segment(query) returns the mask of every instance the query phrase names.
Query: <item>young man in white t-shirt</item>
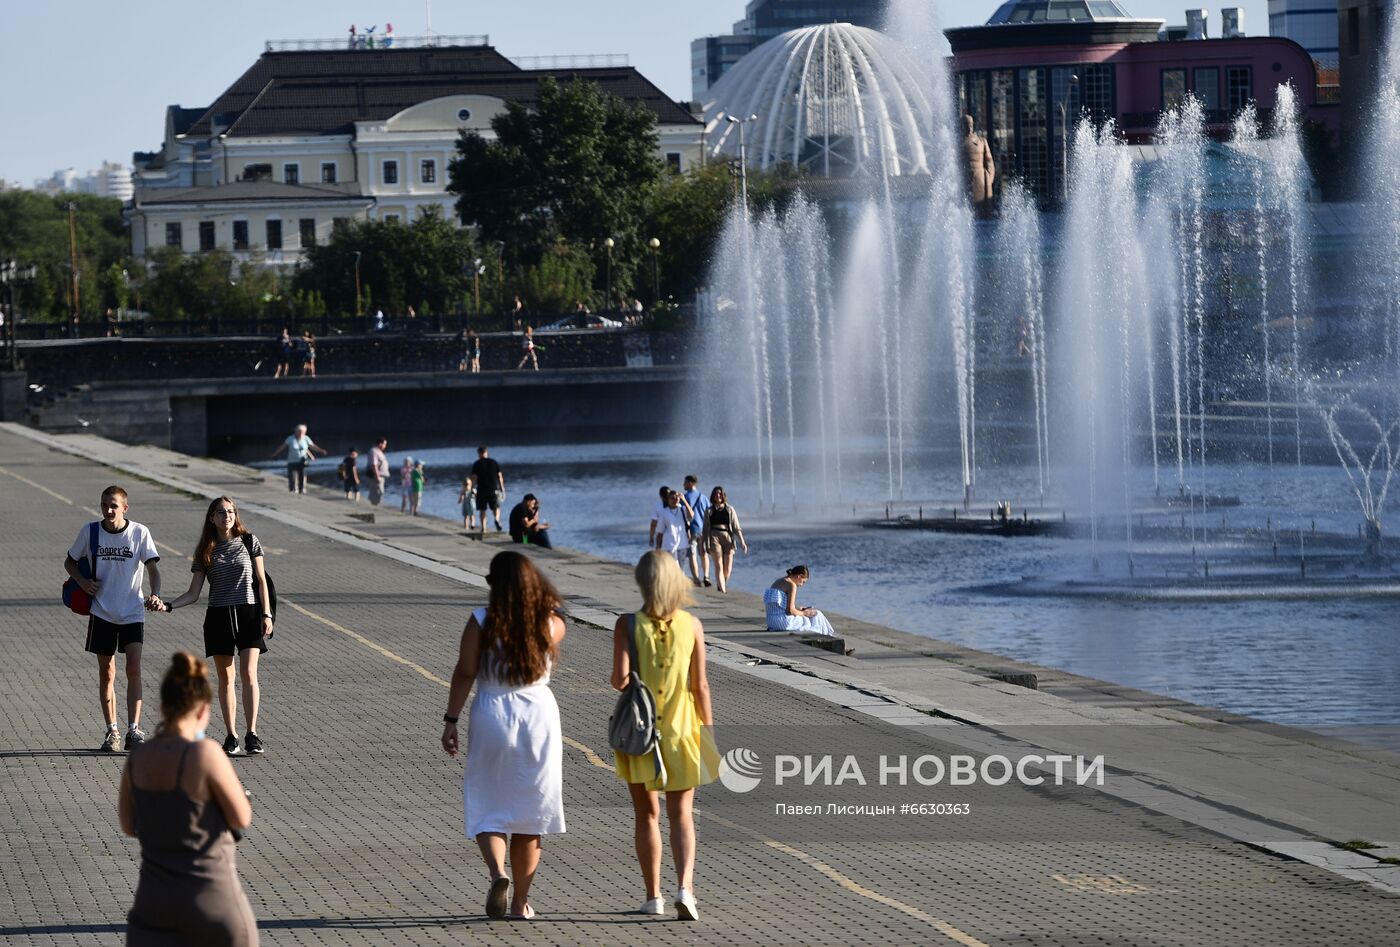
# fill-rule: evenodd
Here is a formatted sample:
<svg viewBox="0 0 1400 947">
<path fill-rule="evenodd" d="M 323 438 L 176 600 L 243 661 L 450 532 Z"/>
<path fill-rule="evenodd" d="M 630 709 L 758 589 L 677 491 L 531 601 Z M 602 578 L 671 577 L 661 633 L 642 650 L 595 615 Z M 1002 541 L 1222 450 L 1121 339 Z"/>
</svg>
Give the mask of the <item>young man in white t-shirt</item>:
<svg viewBox="0 0 1400 947">
<path fill-rule="evenodd" d="M 684 570 L 688 555 L 687 536 L 687 524 L 692 514 L 689 506 L 677 491 L 670 490 L 657 514 L 653 538 L 654 548 L 662 550 L 676 557 L 678 564 Z"/>
<path fill-rule="evenodd" d="M 123 749 L 129 750 L 146 739 L 139 727 L 142 699 L 140 661 L 144 636 L 144 609 L 162 609 L 157 549 L 147 527 L 125 519 L 129 505 L 127 492 L 119 486 L 109 486 L 101 495 L 102 520 L 98 521 L 95 564 L 93 560 L 91 524 L 83 525 L 67 556 L 64 569 L 92 599 L 85 650 L 97 655 L 99 670 L 99 697 L 108 732 L 99 750 L 110 753 L 119 749 L 120 731 L 116 716 L 115 685 L 115 654 L 120 650 L 126 657 L 128 728 Z M 85 558 L 96 573 L 92 578 L 83 578 L 77 563 Z M 151 594 L 143 596 L 143 579 L 149 573 Z"/>
</svg>

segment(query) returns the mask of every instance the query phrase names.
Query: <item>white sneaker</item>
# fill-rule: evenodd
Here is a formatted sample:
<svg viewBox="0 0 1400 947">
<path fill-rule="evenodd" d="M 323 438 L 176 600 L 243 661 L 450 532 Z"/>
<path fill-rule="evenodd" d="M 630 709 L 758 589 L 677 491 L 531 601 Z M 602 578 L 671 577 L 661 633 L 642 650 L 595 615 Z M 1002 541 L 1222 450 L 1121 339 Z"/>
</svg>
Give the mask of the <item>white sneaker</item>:
<svg viewBox="0 0 1400 947">
<path fill-rule="evenodd" d="M 687 888 L 680 888 L 675 897 L 674 902 L 677 912 L 678 918 L 682 920 L 698 920 L 699 918 L 697 902 Z"/>
<path fill-rule="evenodd" d="M 644 915 L 664 915 L 666 912 L 666 904 L 664 898 L 658 896 L 644 902 L 637 912 Z"/>
</svg>

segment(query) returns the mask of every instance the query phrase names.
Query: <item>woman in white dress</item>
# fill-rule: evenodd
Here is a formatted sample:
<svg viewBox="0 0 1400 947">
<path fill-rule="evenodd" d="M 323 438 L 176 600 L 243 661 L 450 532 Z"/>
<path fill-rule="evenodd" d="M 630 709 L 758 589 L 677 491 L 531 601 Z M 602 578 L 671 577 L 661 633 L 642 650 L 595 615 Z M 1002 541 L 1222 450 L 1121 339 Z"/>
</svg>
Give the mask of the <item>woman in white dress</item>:
<svg viewBox="0 0 1400 947">
<path fill-rule="evenodd" d="M 806 565 L 797 565 L 788 569 L 785 575 L 774 582 L 764 594 L 767 628 L 771 630 L 817 634 L 831 636 L 835 634 L 833 627 L 821 611 L 808 607 L 803 609 L 796 604 L 797 590 L 810 579 L 810 571 Z"/>
<path fill-rule="evenodd" d="M 476 683 L 468 724 L 464 792 L 465 834 L 477 841 L 491 878 L 485 909 L 489 918 L 527 919 L 535 915 L 527 895 L 541 855 L 540 836 L 565 832 L 562 798 L 562 738 L 558 706 L 547 684 L 566 627 L 556 611 L 560 601 L 557 591 L 524 554 L 507 550 L 494 556 L 486 579 L 491 591 L 487 608 L 475 610 L 462 633 L 458 660 L 453 674 L 441 745 L 454 758 L 459 750 L 458 715 Z M 505 871 L 507 851 L 515 888 Z"/>
</svg>

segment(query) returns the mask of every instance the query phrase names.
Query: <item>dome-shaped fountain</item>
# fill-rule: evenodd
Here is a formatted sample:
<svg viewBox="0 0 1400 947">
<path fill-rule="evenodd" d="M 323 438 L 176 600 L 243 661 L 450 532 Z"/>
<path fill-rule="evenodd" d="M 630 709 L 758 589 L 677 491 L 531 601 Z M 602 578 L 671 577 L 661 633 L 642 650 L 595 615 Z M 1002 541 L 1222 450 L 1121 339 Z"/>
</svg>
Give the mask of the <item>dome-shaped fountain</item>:
<svg viewBox="0 0 1400 947">
<path fill-rule="evenodd" d="M 771 39 L 743 58 L 713 86 L 704 110 L 709 158 L 739 158 L 742 123 L 746 163 L 763 170 L 787 163 L 815 175 L 830 177 L 929 174 L 931 107 L 927 97 L 927 83 L 905 49 L 881 32 L 841 22 L 797 29 Z"/>
</svg>

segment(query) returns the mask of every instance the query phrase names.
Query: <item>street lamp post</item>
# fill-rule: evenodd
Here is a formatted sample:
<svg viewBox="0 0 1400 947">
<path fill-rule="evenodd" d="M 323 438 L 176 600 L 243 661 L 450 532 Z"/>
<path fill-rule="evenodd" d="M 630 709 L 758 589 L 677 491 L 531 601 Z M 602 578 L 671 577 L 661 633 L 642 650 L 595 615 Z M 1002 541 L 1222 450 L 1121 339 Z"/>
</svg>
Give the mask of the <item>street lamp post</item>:
<svg viewBox="0 0 1400 947">
<path fill-rule="evenodd" d="M 653 311 L 659 301 L 659 283 L 658 252 L 660 245 L 660 239 L 653 237 L 648 241 L 648 245 L 651 251 L 653 266 Z"/>
<path fill-rule="evenodd" d="M 611 277 L 612 253 L 615 243 L 614 238 L 606 237 L 603 242 L 606 249 L 607 262 L 606 269 L 606 296 L 603 308 L 606 312 L 613 302 Z"/>
<path fill-rule="evenodd" d="M 18 281 L 32 281 L 37 275 L 37 268 L 35 264 L 22 265 L 12 259 L 0 264 L 0 282 L 4 283 L 6 302 L 3 342 L 4 346 L 4 366 L 7 371 L 16 371 L 19 367 L 16 340 L 16 291 Z"/>
<path fill-rule="evenodd" d="M 76 213 L 77 207 L 75 203 L 70 202 L 66 204 L 68 223 L 70 258 L 70 292 L 72 337 L 77 338 L 80 318 L 79 277 L 78 261 L 76 243 Z"/>
<path fill-rule="evenodd" d="M 496 260 L 497 266 L 497 313 L 504 312 L 504 274 L 503 270 L 506 245 L 504 241 L 498 240 L 495 243 L 497 250 Z"/>
<path fill-rule="evenodd" d="M 726 122 L 738 125 L 739 133 L 739 150 L 741 189 L 741 196 L 745 216 L 747 216 L 748 210 L 746 168 L 746 154 L 745 125 L 758 119 L 756 114 L 752 114 L 745 118 L 741 118 L 731 115 L 726 116 Z"/>
<path fill-rule="evenodd" d="M 223 160 L 223 176 L 220 184 L 229 184 L 229 149 L 227 143 L 228 134 L 225 132 L 218 135 L 217 138 L 220 143 Z"/>
<path fill-rule="evenodd" d="M 1070 130 L 1067 124 L 1067 103 L 1063 97 L 1059 104 L 1061 122 L 1062 154 L 1061 182 L 1062 202 L 1068 204 L 1069 151 Z M 1076 89 L 1079 81 L 1077 74 L 1070 74 L 1068 83 L 1066 98 Z"/>
<path fill-rule="evenodd" d="M 356 314 L 364 317 L 367 331 L 369 325 L 368 314 L 363 311 L 361 293 L 360 267 L 361 251 L 353 251 L 354 261 L 355 298 Z"/>
</svg>

